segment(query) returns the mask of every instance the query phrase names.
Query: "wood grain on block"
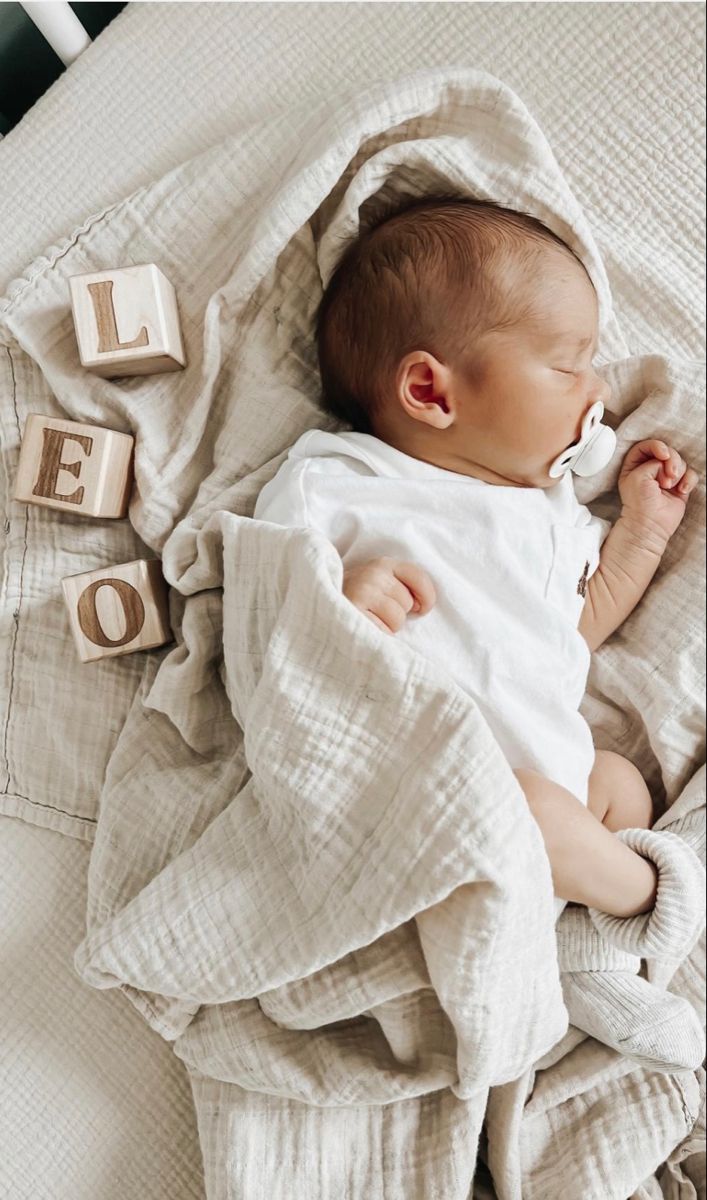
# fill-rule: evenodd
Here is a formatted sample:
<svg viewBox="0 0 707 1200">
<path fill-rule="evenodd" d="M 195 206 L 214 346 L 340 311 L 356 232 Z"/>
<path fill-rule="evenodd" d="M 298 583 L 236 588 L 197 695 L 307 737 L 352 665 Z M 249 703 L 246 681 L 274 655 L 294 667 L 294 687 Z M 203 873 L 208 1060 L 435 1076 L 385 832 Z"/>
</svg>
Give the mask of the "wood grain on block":
<svg viewBox="0 0 707 1200">
<path fill-rule="evenodd" d="M 158 559 L 134 561 L 67 577 L 61 581 L 78 655 L 83 662 L 154 648 L 172 640 L 169 618 L 167 589 Z"/>
<path fill-rule="evenodd" d="M 29 414 L 25 425 L 14 494 L 16 500 L 93 517 L 117 518 L 126 516 L 132 483 L 132 462 L 134 439 L 131 435 L 97 426 L 69 421 L 38 414 Z"/>
<path fill-rule="evenodd" d="M 175 289 L 156 264 L 144 264 L 71 276 L 69 280 L 73 317 L 81 363 L 86 369 L 105 378 L 168 372 L 182 369 L 186 363 L 181 334 Z"/>
</svg>

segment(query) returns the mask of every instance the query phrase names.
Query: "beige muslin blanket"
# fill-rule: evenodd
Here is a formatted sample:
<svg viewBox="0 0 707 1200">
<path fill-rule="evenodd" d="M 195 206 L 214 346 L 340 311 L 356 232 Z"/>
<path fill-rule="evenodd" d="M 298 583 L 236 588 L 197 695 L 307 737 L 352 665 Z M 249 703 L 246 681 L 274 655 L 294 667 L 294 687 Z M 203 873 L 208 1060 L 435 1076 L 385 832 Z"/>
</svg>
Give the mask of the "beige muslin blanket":
<svg viewBox="0 0 707 1200">
<path fill-rule="evenodd" d="M 303 114 L 294 143 L 290 113 L 230 139 L 89 222 L 15 284 L 0 311 L 7 358 L 3 369 L 17 415 L 41 410 L 136 433 L 136 484 L 129 520 L 172 584 L 173 648 L 114 660 L 72 676 L 76 753 L 92 757 L 81 713 L 100 703 L 119 734 L 103 783 L 91 861 L 87 937 L 77 951 L 76 968 L 94 988 L 120 987 L 190 1068 L 210 1198 L 467 1200 L 480 1147 L 491 1164 L 499 1200 L 623 1200 L 677 1145 L 697 1136 L 700 1078 L 653 1075 L 567 1027 L 556 958 L 551 879 L 541 837 L 510 771 L 474 704 L 440 669 L 379 632 L 342 599 L 339 556 L 319 535 L 252 521 L 255 497 L 300 432 L 327 423 L 318 410 L 312 320 L 321 290 L 348 238 L 390 200 L 449 188 L 534 212 L 571 244 L 587 265 L 600 298 L 602 359 L 610 379 L 619 444 L 613 464 L 577 489 L 601 516 L 615 517 L 617 464 L 630 443 L 648 435 L 668 436 L 702 473 L 704 399 L 697 362 L 630 355 L 615 313 L 598 245 L 541 132 L 517 96 L 480 71 L 434 71 L 378 86 L 331 113 Z M 596 658 L 584 707 L 598 744 L 634 757 L 655 790 L 662 825 L 700 839 L 704 812 L 703 651 L 700 594 L 702 495 L 700 488 L 643 604 Z M 66 280 L 77 272 L 155 261 L 177 288 L 188 362 L 184 373 L 109 382 L 81 371 L 73 333 Z M 136 556 L 115 534 L 78 519 L 64 574 Z M 698 1004 L 703 990 L 702 943 L 661 977 Z M 38 547 L 69 517 L 32 513 Z M 70 634 L 56 618 L 53 661 L 64 663 Z M 28 817 L 30 799 L 17 793 L 14 812 Z M 62 811 L 56 827 L 90 818 Z"/>
</svg>

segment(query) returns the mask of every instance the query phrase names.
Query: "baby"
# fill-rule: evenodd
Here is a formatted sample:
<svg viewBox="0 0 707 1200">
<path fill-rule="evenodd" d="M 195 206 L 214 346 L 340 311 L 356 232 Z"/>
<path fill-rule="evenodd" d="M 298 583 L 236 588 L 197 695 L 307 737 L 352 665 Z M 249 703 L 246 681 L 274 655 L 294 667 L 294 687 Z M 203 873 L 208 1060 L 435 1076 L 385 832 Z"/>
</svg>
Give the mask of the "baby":
<svg viewBox="0 0 707 1200">
<path fill-rule="evenodd" d="M 591 733 L 579 710 L 592 652 L 618 627 L 642 597 L 681 518 L 698 477 L 676 450 L 657 438 L 640 442 L 627 453 L 620 471 L 621 516 L 611 528 L 576 501 L 570 473 L 592 474 L 610 461 L 616 437 L 600 420 L 610 389 L 592 365 L 598 339 L 598 304 L 587 270 L 566 244 L 533 217 L 485 202 L 439 197 L 408 205 L 358 237 L 346 250 L 324 293 L 316 324 L 324 407 L 352 432 L 305 432 L 257 501 L 255 518 L 318 529 L 335 545 L 344 563 L 344 595 L 370 620 L 440 665 L 472 695 L 517 777 L 546 845 L 559 914 L 568 901 L 623 918 L 650 911 L 656 901 L 657 873 L 654 864 L 614 835 L 620 830 L 650 828 L 653 818 L 650 792 L 633 764 L 616 754 L 594 750 Z"/>
</svg>

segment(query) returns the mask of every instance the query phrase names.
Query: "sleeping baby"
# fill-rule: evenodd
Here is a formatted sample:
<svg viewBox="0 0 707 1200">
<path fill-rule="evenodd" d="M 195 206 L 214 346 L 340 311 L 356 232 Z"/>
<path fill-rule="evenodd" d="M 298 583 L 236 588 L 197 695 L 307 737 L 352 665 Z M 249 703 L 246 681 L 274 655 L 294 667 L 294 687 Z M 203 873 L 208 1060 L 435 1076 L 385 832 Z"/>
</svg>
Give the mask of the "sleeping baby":
<svg viewBox="0 0 707 1200">
<path fill-rule="evenodd" d="M 661 885 L 656 842 L 650 793 L 634 764 L 616 754 L 595 750 L 588 725 L 579 712 L 592 652 L 639 603 L 683 514 L 698 477 L 676 450 L 657 438 L 641 442 L 628 451 L 620 471 L 621 516 L 611 528 L 575 498 L 571 472 L 589 476 L 609 463 L 616 437 L 601 420 L 610 389 L 592 365 L 597 347 L 599 305 L 582 260 L 536 218 L 485 202 L 443 197 L 410 204 L 362 234 L 346 249 L 326 289 L 317 317 L 317 342 L 325 408 L 352 431 L 304 433 L 256 502 L 256 519 L 317 529 L 334 544 L 344 564 L 343 592 L 368 620 L 438 664 L 473 698 L 517 778 L 546 844 L 559 916 L 567 902 L 587 907 L 597 929 L 653 911 Z M 686 1002 L 661 992 L 659 1023 L 689 1021 Z M 659 1005 L 658 989 L 632 977 L 637 1006 Z"/>
</svg>

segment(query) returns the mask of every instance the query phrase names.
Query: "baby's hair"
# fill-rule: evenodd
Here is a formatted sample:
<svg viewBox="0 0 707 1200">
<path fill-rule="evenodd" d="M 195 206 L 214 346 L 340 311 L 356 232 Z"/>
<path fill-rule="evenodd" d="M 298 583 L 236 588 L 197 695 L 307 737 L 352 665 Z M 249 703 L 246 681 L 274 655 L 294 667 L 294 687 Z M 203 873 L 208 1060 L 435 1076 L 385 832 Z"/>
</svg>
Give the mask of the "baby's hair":
<svg viewBox="0 0 707 1200">
<path fill-rule="evenodd" d="M 508 266 L 519 266 L 523 278 L 532 271 L 540 254 L 551 246 L 580 261 L 566 243 L 533 216 L 485 201 L 442 195 L 405 203 L 358 236 L 345 250 L 324 292 L 316 314 L 316 337 L 324 411 L 362 432 L 373 432 L 372 420 L 394 388 L 396 371 L 403 356 L 413 350 L 423 350 L 471 375 L 474 368 L 474 347 L 481 334 L 512 326 L 532 313 L 532 289 L 521 287 L 518 272 L 508 274 Z"/>
</svg>

